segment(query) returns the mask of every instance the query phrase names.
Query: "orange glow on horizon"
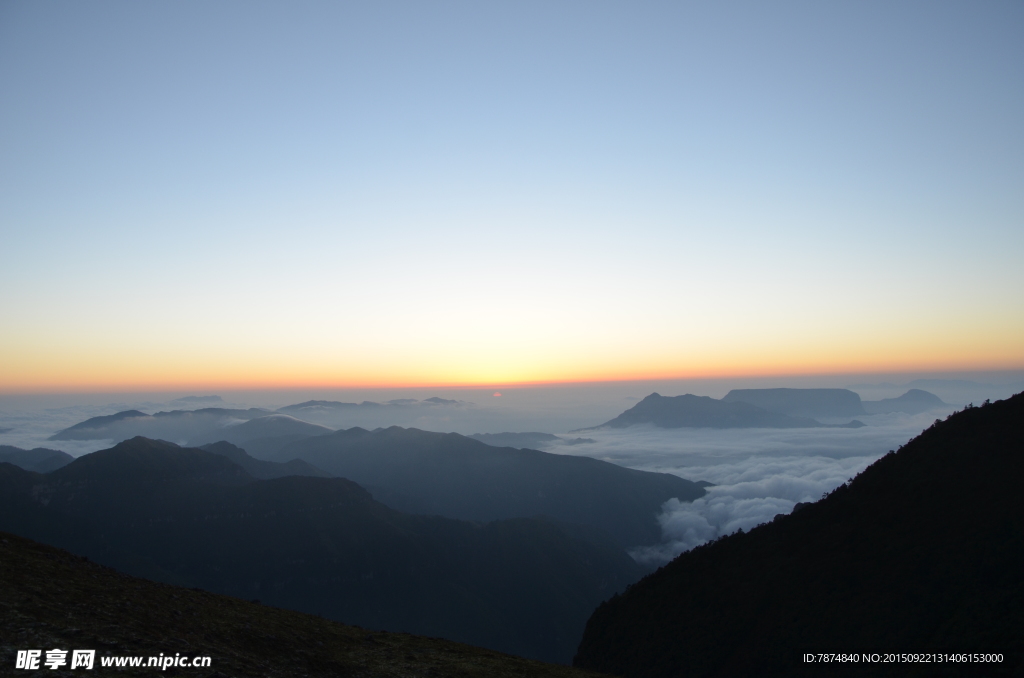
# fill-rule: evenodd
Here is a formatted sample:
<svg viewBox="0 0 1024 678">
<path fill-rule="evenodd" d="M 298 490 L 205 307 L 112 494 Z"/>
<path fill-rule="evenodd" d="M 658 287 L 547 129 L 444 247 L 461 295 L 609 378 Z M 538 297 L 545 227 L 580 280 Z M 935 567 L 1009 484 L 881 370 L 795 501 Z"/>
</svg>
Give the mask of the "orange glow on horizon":
<svg viewBox="0 0 1024 678">
<path fill-rule="evenodd" d="M 945 373 L 1024 370 L 1024 361 L 975 360 L 958 362 L 935 360 L 907 361 L 885 360 L 865 360 L 841 365 L 824 361 L 803 363 L 784 361 L 765 364 L 707 365 L 702 368 L 664 370 L 627 368 L 595 370 L 588 374 L 571 371 L 547 377 L 533 374 L 519 379 L 481 378 L 449 378 L 424 376 L 406 379 L 396 375 L 386 375 L 379 379 L 349 378 L 336 375 L 315 377 L 307 374 L 283 375 L 264 375 L 248 372 L 245 377 L 225 373 L 203 377 L 179 373 L 179 378 L 146 377 L 140 374 L 104 379 L 86 373 L 74 378 L 68 373 L 12 383 L 0 383 L 0 394 L 59 393 L 145 392 L 201 390 L 290 390 L 452 388 L 477 388 L 487 390 L 508 388 L 655 381 L 844 376 L 887 374 Z"/>
</svg>

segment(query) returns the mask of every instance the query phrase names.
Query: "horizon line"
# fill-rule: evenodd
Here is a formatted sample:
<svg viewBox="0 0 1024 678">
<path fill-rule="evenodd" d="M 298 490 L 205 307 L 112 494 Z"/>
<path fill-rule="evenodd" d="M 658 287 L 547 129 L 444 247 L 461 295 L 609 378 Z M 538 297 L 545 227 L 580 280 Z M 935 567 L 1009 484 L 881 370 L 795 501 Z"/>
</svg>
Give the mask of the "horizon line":
<svg viewBox="0 0 1024 678">
<path fill-rule="evenodd" d="M 284 384 L 277 383 L 251 384 L 237 384 L 223 383 L 100 385 L 13 388 L 7 389 L 0 387 L 0 396 L 59 395 L 80 395 L 114 393 L 168 393 L 218 390 L 228 392 L 263 391 L 316 391 L 442 389 L 475 390 L 614 385 L 618 384 L 662 382 L 789 379 L 808 378 L 900 377 L 963 378 L 968 375 L 1007 374 L 1018 373 L 1024 379 L 1024 366 L 1012 366 L 1003 368 L 936 370 L 913 369 L 904 371 L 869 370 L 812 372 L 806 371 L 704 375 L 677 375 L 612 378 L 508 381 L 504 382 L 446 382 L 366 383 L 320 383 L 312 382 Z"/>
</svg>

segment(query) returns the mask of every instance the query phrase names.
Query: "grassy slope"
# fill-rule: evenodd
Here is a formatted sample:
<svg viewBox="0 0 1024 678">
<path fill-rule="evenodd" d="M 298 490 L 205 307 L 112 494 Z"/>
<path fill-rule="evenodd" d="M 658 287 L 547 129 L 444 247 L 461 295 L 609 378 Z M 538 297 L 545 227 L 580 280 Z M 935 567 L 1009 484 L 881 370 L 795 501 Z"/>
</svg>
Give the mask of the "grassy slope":
<svg viewBox="0 0 1024 678">
<path fill-rule="evenodd" d="M 562 666 L 541 663 L 449 641 L 396 633 L 371 632 L 309 615 L 265 606 L 234 598 L 157 583 L 124 575 L 63 551 L 6 533 L 0 533 L 0 676 L 14 672 L 15 653 L 20 649 L 97 649 L 97 671 L 131 676 L 132 670 L 100 669 L 98 657 L 105 654 L 145 656 L 180 653 L 191 656 L 212 656 L 211 669 L 166 669 L 165 675 L 222 677 L 277 676 L 455 677 L 518 676 L 565 678 L 598 675 Z M 80 675 L 81 671 L 44 670 L 47 676 Z M 137 675 L 154 675 L 155 668 L 135 669 Z"/>
</svg>

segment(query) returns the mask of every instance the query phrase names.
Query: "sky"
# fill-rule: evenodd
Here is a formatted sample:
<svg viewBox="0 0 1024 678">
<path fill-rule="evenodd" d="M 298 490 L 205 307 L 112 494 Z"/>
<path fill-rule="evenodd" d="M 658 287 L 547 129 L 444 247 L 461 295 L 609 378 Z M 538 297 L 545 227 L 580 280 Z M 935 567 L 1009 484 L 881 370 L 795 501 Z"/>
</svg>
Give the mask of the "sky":
<svg viewBox="0 0 1024 678">
<path fill-rule="evenodd" d="M 0 393 L 173 389 L 458 386 L 609 380 L 1024 369 L 1024 13 L 1021 2 L 698 3 L 528 2 L 217 2 L 0 2 Z"/>
</svg>

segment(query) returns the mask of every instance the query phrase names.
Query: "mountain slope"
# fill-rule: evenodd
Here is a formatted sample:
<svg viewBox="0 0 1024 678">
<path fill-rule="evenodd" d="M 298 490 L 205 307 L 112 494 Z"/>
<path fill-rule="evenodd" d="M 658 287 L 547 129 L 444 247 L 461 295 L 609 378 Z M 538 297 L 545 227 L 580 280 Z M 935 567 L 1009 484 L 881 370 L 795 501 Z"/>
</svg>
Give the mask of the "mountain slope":
<svg viewBox="0 0 1024 678">
<path fill-rule="evenodd" d="M 319 468 L 367 487 L 379 501 L 402 511 L 481 521 L 540 515 L 601 530 L 623 547 L 659 542 L 661 533 L 656 517 L 665 501 L 672 498 L 688 501 L 704 496 L 705 490 L 694 483 L 669 474 L 652 473 L 628 469 L 595 459 L 508 448 L 497 448 L 455 433 L 445 434 L 395 427 L 371 432 L 357 428 L 299 441 L 283 449 L 277 458 L 301 458 Z"/>
<path fill-rule="evenodd" d="M 43 448 L 37 448 L 26 450 L 6 445 L 0 445 L 0 462 L 11 463 L 26 470 L 42 473 L 46 473 L 66 465 L 75 459 L 72 456 L 62 451 Z"/>
<path fill-rule="evenodd" d="M 369 627 L 444 637 L 536 658 L 569 662 L 593 606 L 639 577 L 640 569 L 619 547 L 575 539 L 547 520 L 522 519 L 479 525 L 444 518 L 403 515 L 375 501 L 364 489 L 344 478 L 287 477 L 259 482 L 224 456 L 139 438 L 87 455 L 45 476 L 0 463 L 0 529 L 60 546 L 130 574 L 270 603 Z"/>
<path fill-rule="evenodd" d="M 528 676 L 543 678 L 580 678 L 596 675 L 567 667 L 536 662 L 454 642 L 395 633 L 376 633 L 309 615 L 211 593 L 167 585 L 127 576 L 64 551 L 7 533 L 0 534 L 0 662 L 12 668 L 17 649 L 96 649 L 95 672 L 103 674 L 99 659 L 105 655 L 145 657 L 179 653 L 191 657 L 212 657 L 210 669 L 167 669 L 167 675 L 224 676 L 267 676 L 271 678 L 361 676 L 368 678 L 396 678 L 420 675 L 441 678 L 498 678 Z M 117 670 L 117 675 L 153 676 L 155 668 Z M 44 670 L 47 675 L 74 676 L 82 671 Z"/>
<path fill-rule="evenodd" d="M 666 397 L 654 392 L 625 412 L 598 427 L 623 428 L 638 424 L 651 424 L 664 428 L 802 428 L 823 426 L 818 422 L 811 419 L 793 417 L 768 411 L 745 402 L 724 402 L 707 397 L 689 394 L 672 397 Z"/>
<path fill-rule="evenodd" d="M 466 436 L 473 439 L 495 447 L 510 447 L 520 449 L 538 449 L 545 446 L 562 445 L 570 446 L 594 443 L 594 440 L 586 438 L 578 438 L 568 439 L 546 433 L 536 432 L 504 432 L 495 434 L 479 433 L 471 434 Z"/>
<path fill-rule="evenodd" d="M 294 459 L 287 462 L 274 462 L 257 459 L 251 456 L 244 450 L 226 441 L 219 442 L 202 445 L 199 449 L 226 457 L 241 467 L 254 478 L 265 480 L 289 476 L 332 477 L 331 474 L 325 472 L 302 460 Z"/>
<path fill-rule="evenodd" d="M 988 406 L 968 409 L 936 424 L 895 453 L 888 454 L 822 500 L 744 534 L 737 534 L 690 551 L 598 608 L 590 620 L 575 665 L 629 677 L 821 675 L 822 667 L 801 664 L 802 652 L 1003 652 L 1006 663 L 982 667 L 984 675 L 1019 675 L 1024 669 L 1024 589 L 1020 574 L 1024 558 L 1024 499 L 1019 488 L 1024 467 L 1024 400 L 1024 394 Z M 881 665 L 871 667 L 871 675 L 963 675 L 965 667 Z M 868 667 L 856 666 L 861 676 Z"/>
</svg>

